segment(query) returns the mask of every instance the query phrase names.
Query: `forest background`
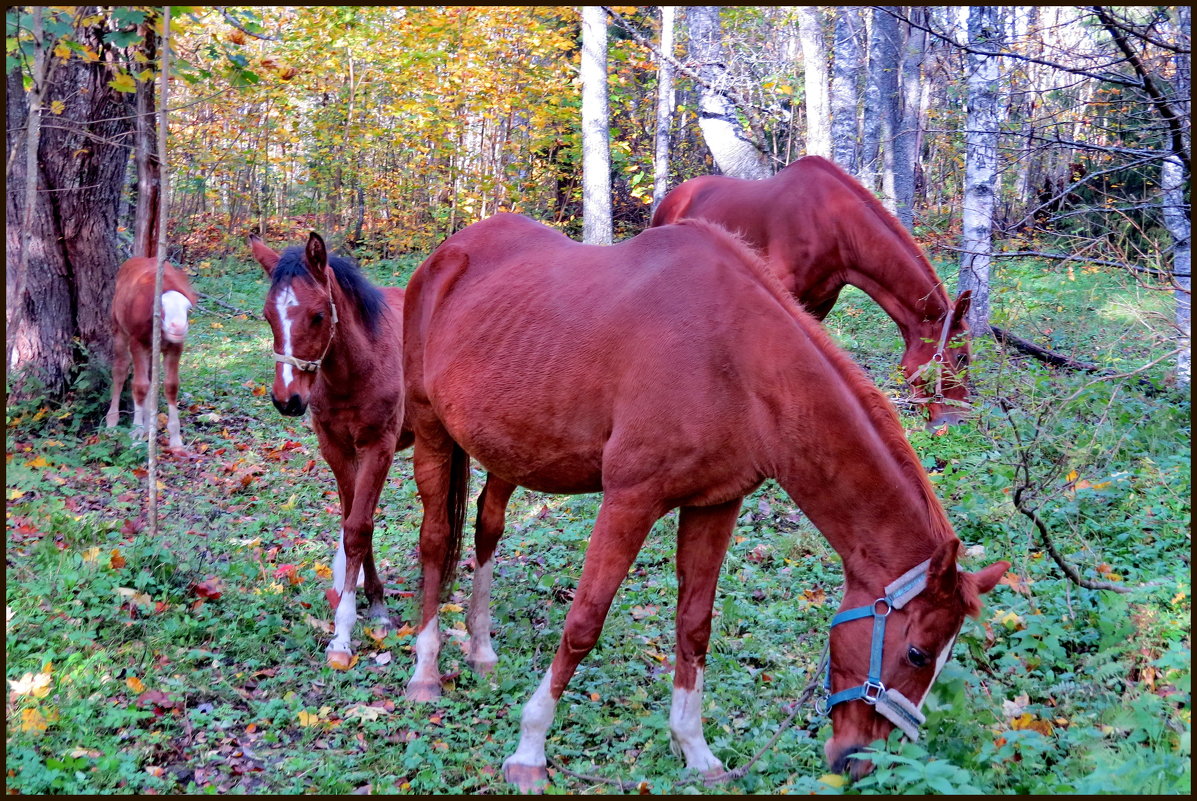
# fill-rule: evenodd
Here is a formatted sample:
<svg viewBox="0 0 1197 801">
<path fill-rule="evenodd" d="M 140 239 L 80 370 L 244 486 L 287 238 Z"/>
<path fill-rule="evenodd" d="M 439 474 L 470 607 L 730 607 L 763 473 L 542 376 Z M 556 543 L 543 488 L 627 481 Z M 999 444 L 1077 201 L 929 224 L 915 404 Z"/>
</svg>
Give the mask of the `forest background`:
<svg viewBox="0 0 1197 801">
<path fill-rule="evenodd" d="M 330 483 L 307 427 L 283 424 L 264 402 L 268 336 L 257 312 L 262 292 L 244 240 L 254 230 L 276 247 L 318 231 L 382 283 L 401 283 L 443 237 L 497 211 L 518 211 L 587 239 L 582 11 L 558 7 L 175 7 L 170 32 L 167 253 L 202 294 L 182 380 L 195 457 L 164 464 L 167 518 L 162 542 L 146 541 L 139 452 L 97 428 L 108 386 L 108 304 L 117 265 L 154 247 L 162 161 L 155 151 L 161 24 L 157 7 L 20 7 L 7 12 L 6 428 L 9 777 L 26 790 L 309 789 L 497 790 L 492 769 L 512 735 L 505 711 L 529 690 L 517 682 L 481 713 L 456 701 L 428 716 L 402 711 L 325 669 L 303 610 L 318 600 Z M 977 421 L 933 436 L 917 430 L 894 370 L 894 328 L 865 297 L 847 291 L 827 325 L 907 414 L 912 439 L 967 539 L 1017 564 L 933 702 L 939 751 L 892 743 L 892 763 L 859 790 L 1186 790 L 1189 779 L 1189 338 L 1190 15 L 1186 7 L 889 7 L 608 7 L 602 28 L 611 239 L 643 231 L 663 190 L 712 171 L 759 178 L 808 153 L 832 157 L 880 196 L 910 228 L 952 290 L 981 279 L 993 300 L 976 330 Z M 752 675 L 718 694 L 721 758 L 736 763 L 740 737 L 767 723 L 738 716 L 766 681 L 783 696 L 814 655 L 780 646 L 798 625 L 823 631 L 829 553 L 774 488 L 763 488 L 743 523 L 744 553 L 725 568 L 744 586 L 721 587 L 724 634 L 757 636 L 782 651 L 723 654 Z M 565 536 L 564 554 L 528 556 L 529 526 L 511 564 L 512 610 L 534 602 L 557 614 L 568 600 L 592 508 L 527 495 L 525 517 Z M 631 756 L 582 735 L 596 713 L 575 703 L 561 753 L 607 755 L 661 790 L 675 787 L 654 711 L 640 705 Z M 816 746 L 797 736 L 778 748 L 798 760 L 763 760 L 744 790 L 845 790 L 819 770 Z M 410 558 L 416 503 L 407 460 L 398 459 L 390 508 L 395 565 Z M 461 742 L 439 723 L 465 714 L 494 726 L 497 754 L 445 763 Z M 662 576 L 633 583 L 624 602 L 630 625 L 644 625 L 668 575 L 668 543 L 644 557 Z M 600 694 L 616 716 L 645 693 L 609 676 Z M 557 635 L 561 618 L 550 616 L 508 631 L 508 645 Z M 664 649 L 653 634 L 626 642 L 632 662 L 653 664 Z M 965 218 L 978 185 L 994 199 L 980 225 Z M 356 744 L 361 733 L 390 737 L 387 757 Z M 407 650 L 411 633 L 379 641 L 375 657 Z M 512 651 L 515 672 L 536 670 L 535 652 Z M 770 566 L 796 570 L 792 587 L 761 574 Z M 486 697 L 486 681 L 461 679 L 464 691 Z M 265 636 L 278 640 L 266 655 L 245 648 Z M 302 762 L 313 745 L 332 760 Z"/>
</svg>

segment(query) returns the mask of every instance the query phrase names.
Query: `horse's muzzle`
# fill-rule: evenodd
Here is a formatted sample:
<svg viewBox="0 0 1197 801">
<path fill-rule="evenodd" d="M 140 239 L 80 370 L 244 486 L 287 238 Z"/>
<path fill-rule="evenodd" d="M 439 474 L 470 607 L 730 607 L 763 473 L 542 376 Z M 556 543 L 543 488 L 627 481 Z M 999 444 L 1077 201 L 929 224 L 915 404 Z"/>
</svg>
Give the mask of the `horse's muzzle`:
<svg viewBox="0 0 1197 801">
<path fill-rule="evenodd" d="M 870 761 L 850 758 L 852 755 L 864 752 L 865 748 L 857 746 L 850 746 L 835 757 L 830 764 L 830 770 L 834 773 L 850 773 L 853 780 L 862 778 L 873 770 L 873 765 Z"/>
<path fill-rule="evenodd" d="M 301 416 L 306 410 L 307 405 L 298 394 L 293 394 L 288 398 L 286 402 L 282 402 L 272 394 L 271 398 L 274 406 L 280 413 L 286 416 Z"/>
</svg>

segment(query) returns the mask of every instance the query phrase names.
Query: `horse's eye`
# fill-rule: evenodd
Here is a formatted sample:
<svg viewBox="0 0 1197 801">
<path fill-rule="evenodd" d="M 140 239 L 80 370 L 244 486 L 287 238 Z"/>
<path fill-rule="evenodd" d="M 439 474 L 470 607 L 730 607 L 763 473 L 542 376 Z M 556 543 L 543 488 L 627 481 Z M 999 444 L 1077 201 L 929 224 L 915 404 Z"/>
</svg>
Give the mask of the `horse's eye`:
<svg viewBox="0 0 1197 801">
<path fill-rule="evenodd" d="M 908 650 L 907 657 L 908 661 L 914 666 L 918 668 L 925 667 L 930 661 L 929 656 L 921 650 L 912 646 Z"/>
<path fill-rule="evenodd" d="M 317 324 L 321 323 L 324 318 L 324 312 L 318 312 L 313 315 L 312 321 L 313 319 L 313 324 Z"/>
</svg>

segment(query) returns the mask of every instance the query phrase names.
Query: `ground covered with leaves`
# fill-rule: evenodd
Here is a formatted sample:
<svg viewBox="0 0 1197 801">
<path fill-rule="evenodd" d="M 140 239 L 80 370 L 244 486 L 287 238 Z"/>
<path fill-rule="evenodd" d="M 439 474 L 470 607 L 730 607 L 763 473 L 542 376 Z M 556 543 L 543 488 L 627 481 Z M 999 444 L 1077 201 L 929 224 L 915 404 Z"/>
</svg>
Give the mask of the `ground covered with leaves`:
<svg viewBox="0 0 1197 801">
<path fill-rule="evenodd" d="M 268 400 L 270 336 L 259 314 L 266 282 L 246 260 L 190 265 L 202 299 L 182 363 L 183 455 L 164 454 L 160 469 L 161 532 L 149 538 L 144 508 L 146 447 L 130 445 L 127 428 L 101 430 L 108 378 L 86 374 L 69 404 L 8 406 L 6 417 L 6 570 L 7 786 L 21 793 L 508 793 L 499 767 L 518 739 L 520 710 L 552 657 L 580 571 L 599 497 L 516 494 L 499 554 L 493 598 L 498 670 L 484 679 L 470 673 L 463 650 L 470 553 L 441 620 L 451 629 L 441 663 L 445 693 L 435 704 L 411 706 L 402 697 L 412 662 L 419 510 L 408 452 L 397 459 L 382 498 L 375 543 L 392 617 L 404 624 L 383 636 L 357 626 L 357 662 L 346 672 L 324 664 L 332 618 L 325 599 L 339 520 L 335 484 L 306 422 L 278 416 Z M 908 408 L 902 419 L 968 551 L 971 570 L 1000 557 L 1014 564 L 975 621 L 966 622 L 953 657 L 927 702 L 925 737 L 915 744 L 893 737 L 870 756 L 880 769 L 855 784 L 828 773 L 821 751 L 830 723 L 808 706 L 740 780 L 708 788 L 670 752 L 668 726 L 673 636 L 675 513 L 658 523 L 616 598 L 599 644 L 570 683 L 547 741 L 552 793 L 921 793 L 1189 792 L 1190 786 L 1190 411 L 1188 395 L 1166 387 L 1165 362 L 1129 380 L 1059 372 L 976 342 L 977 415 L 967 424 L 933 435 Z M 705 731 L 713 752 L 732 768 L 748 763 L 788 716 L 819 659 L 841 591 L 840 560 L 780 489 L 770 481 L 746 501 L 720 581 L 704 706 Z M 1041 344 L 1120 372 L 1147 364 L 1165 352 L 1166 298 L 1107 273 L 1023 262 L 1003 270 L 994 294 L 995 321 Z M 903 393 L 893 371 L 900 345 L 894 326 L 863 295 L 849 291 L 827 322 L 834 335 L 895 399 Z M 1051 532 L 1055 549 L 1088 580 L 1109 582 L 1129 592 L 1083 589 L 1065 578 L 1036 528 L 1011 503 L 1017 488 Z M 366 265 L 379 283 L 405 284 L 412 262 Z"/>
</svg>

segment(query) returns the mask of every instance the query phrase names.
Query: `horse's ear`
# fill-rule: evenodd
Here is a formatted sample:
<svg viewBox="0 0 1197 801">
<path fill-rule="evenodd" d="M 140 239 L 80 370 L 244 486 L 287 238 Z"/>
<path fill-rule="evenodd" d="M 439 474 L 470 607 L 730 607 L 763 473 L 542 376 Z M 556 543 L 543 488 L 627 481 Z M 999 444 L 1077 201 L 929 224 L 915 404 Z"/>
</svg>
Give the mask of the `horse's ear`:
<svg viewBox="0 0 1197 801">
<path fill-rule="evenodd" d="M 321 284 L 327 283 L 326 271 L 329 265 L 326 246 L 324 241 L 314 230 L 310 235 L 305 250 L 305 261 L 311 275 Z"/>
<path fill-rule="evenodd" d="M 980 596 L 992 590 L 998 583 L 1011 566 L 1010 562 L 1002 560 L 989 565 L 974 573 L 964 572 L 960 575 L 963 582 L 962 596 L 965 607 L 966 614 L 975 618 L 979 614 L 981 606 Z"/>
<path fill-rule="evenodd" d="M 256 233 L 249 236 L 249 243 L 254 256 L 264 269 L 267 275 L 270 276 L 278 262 L 280 257 L 278 253 L 266 245 Z"/>
<path fill-rule="evenodd" d="M 965 320 L 967 314 L 971 306 L 972 298 L 972 290 L 968 289 L 963 291 L 956 300 L 953 315 L 953 319 L 958 322 Z"/>
<path fill-rule="evenodd" d="M 956 564 L 960 548 L 960 541 L 954 537 L 938 545 L 931 558 L 927 576 L 927 587 L 938 594 L 949 596 L 955 593 L 958 585 L 958 571 Z"/>
</svg>

